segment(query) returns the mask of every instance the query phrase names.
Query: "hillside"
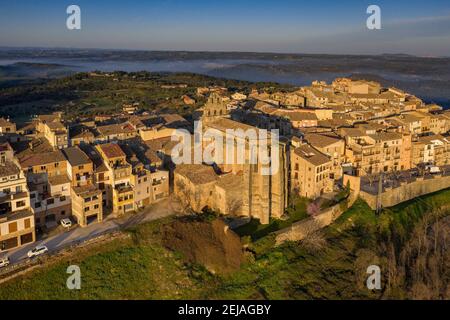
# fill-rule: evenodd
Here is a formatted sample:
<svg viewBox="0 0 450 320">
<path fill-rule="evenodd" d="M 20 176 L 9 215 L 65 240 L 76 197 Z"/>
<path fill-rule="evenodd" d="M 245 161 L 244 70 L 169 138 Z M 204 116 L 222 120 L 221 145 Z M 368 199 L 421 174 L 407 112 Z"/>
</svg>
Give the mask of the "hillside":
<svg viewBox="0 0 450 320">
<path fill-rule="evenodd" d="M 237 90 L 249 91 L 253 87 L 289 88 L 292 86 L 269 83 L 263 83 L 253 84 L 249 82 L 216 78 L 188 73 L 162 73 L 140 72 L 132 73 L 116 72 L 105 76 L 92 76 L 88 73 L 80 73 L 59 79 L 48 80 L 43 83 L 24 85 L 0 89 L 0 116 L 21 117 L 57 111 L 64 111 L 68 117 L 85 116 L 121 111 L 123 103 L 129 103 L 140 102 L 141 109 L 151 112 L 177 112 L 181 114 L 190 114 L 193 109 L 201 106 L 205 101 L 198 97 L 196 105 L 186 106 L 180 98 L 184 95 L 195 96 L 197 87 L 217 85 L 227 87 L 232 91 Z M 186 87 L 168 88 L 161 87 L 168 84 L 186 84 Z"/>
<path fill-rule="evenodd" d="M 115 240 L 108 244 L 79 252 L 75 255 L 58 261 L 0 286 L 0 299 L 214 299 L 361 299 L 400 298 L 419 299 L 440 298 L 449 299 L 449 240 L 446 236 L 450 230 L 449 209 L 442 207 L 448 203 L 450 190 L 446 190 L 385 210 L 378 216 L 361 200 L 340 217 L 337 222 L 314 237 L 301 243 L 289 243 L 277 248 L 273 248 L 273 238 L 269 235 L 249 244 L 247 258 L 238 270 L 225 275 L 215 275 L 206 270 L 204 266 L 187 261 L 181 253 L 167 249 L 163 243 L 164 226 L 172 225 L 173 219 L 161 220 L 139 226 L 127 231 L 129 238 Z M 79 264 L 82 271 L 82 291 L 72 291 L 65 289 L 66 269 L 69 264 Z M 373 292 L 365 288 L 366 268 L 372 264 L 380 265 L 382 272 L 382 290 Z"/>
</svg>

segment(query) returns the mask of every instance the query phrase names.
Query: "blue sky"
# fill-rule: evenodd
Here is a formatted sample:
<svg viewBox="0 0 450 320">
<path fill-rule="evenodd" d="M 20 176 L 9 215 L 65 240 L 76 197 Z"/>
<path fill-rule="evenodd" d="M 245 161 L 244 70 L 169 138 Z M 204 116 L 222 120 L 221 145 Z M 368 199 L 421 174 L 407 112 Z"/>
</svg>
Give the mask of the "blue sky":
<svg viewBox="0 0 450 320">
<path fill-rule="evenodd" d="M 427 56 L 450 56 L 450 1 L 438 0 L 420 1 L 416 0 L 404 1 L 312 0 L 308 1 L 294 0 L 238 0 L 217 1 L 192 0 L 121 0 L 39 0 L 0 0 L 0 46 L 27 46 L 166 50 L 255 51 L 314 53 L 348 53 L 359 54 L 406 53 Z M 66 28 L 66 9 L 71 3 L 81 6 L 82 20 L 82 30 L 70 31 Z M 381 6 L 382 20 L 382 30 L 370 30 L 366 28 L 367 8 L 371 3 Z"/>
</svg>

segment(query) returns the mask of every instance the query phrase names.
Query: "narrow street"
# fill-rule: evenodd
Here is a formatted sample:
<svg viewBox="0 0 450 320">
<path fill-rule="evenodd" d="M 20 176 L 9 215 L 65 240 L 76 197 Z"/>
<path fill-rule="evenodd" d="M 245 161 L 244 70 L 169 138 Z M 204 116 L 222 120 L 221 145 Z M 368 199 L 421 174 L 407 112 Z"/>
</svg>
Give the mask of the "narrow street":
<svg viewBox="0 0 450 320">
<path fill-rule="evenodd" d="M 177 202 L 170 198 L 155 204 L 137 213 L 118 218 L 108 217 L 100 223 L 95 223 L 84 228 L 74 226 L 71 230 L 63 232 L 57 234 L 13 250 L 0 254 L 0 257 L 8 256 L 11 266 L 29 258 L 26 255 L 28 251 L 39 245 L 46 245 L 50 253 L 60 250 L 68 246 L 81 243 L 87 240 L 94 238 L 99 235 L 117 229 L 123 229 L 135 225 L 159 219 L 180 213 L 180 207 Z"/>
</svg>

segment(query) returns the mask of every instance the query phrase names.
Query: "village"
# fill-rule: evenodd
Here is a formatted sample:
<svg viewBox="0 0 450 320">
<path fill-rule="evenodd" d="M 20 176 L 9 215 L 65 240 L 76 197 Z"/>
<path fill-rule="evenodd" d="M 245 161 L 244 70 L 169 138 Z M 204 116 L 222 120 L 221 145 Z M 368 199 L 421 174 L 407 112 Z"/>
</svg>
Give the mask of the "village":
<svg viewBox="0 0 450 320">
<path fill-rule="evenodd" d="M 423 195 L 450 187 L 450 112 L 435 104 L 427 104 L 419 98 L 397 88 L 385 88 L 373 81 L 339 78 L 328 84 L 320 80 L 291 92 L 268 92 L 255 89 L 246 94 L 214 86 L 197 88 L 197 96 L 206 98 L 207 102 L 187 119 L 177 114 L 151 114 L 142 111 L 139 103 L 125 103 L 120 113 L 66 119 L 63 112 L 36 115 L 30 122 L 20 126 L 6 118 L 0 118 L 0 255 L 7 256 L 11 251 L 34 242 L 43 234 L 60 226 L 84 228 L 93 224 L 102 224 L 107 217 L 120 217 L 170 198 L 176 199 L 186 211 L 197 212 L 212 211 L 227 217 L 256 219 L 263 225 L 274 219 L 286 219 L 286 210 L 295 196 L 317 201 L 334 200 L 339 193 L 346 189 L 365 200 L 374 211 Z M 249 137 L 238 137 L 248 151 L 244 162 L 175 164 L 172 158 L 176 134 L 181 128 L 194 135 L 193 120 L 201 121 L 203 129 L 225 134 L 228 129 L 255 130 L 279 130 L 279 139 L 269 145 L 269 150 L 277 150 L 278 169 L 269 175 L 263 173 L 266 163 L 251 161 L 251 142 Z M 180 99 L 187 105 L 194 104 L 196 96 L 183 95 Z M 181 84 L 165 85 L 177 89 Z M 206 146 L 210 141 L 200 142 Z"/>
</svg>

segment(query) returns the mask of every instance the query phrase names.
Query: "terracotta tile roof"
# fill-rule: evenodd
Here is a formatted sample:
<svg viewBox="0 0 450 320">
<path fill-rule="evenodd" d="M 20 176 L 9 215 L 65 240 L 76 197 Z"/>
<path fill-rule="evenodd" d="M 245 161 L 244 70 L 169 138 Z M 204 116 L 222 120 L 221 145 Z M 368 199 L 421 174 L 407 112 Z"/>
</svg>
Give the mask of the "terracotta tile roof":
<svg viewBox="0 0 450 320">
<path fill-rule="evenodd" d="M 331 161 L 328 157 L 319 151 L 315 149 L 310 146 L 305 144 L 301 146 L 294 149 L 295 154 L 299 156 L 305 160 L 309 162 L 315 166 L 319 166 L 327 163 Z"/>
<path fill-rule="evenodd" d="M 65 126 L 60 122 L 58 121 L 53 121 L 55 122 L 46 123 L 46 124 L 51 130 L 56 131 L 65 131 L 67 130 Z"/>
<path fill-rule="evenodd" d="M 58 185 L 70 183 L 70 180 L 66 173 L 62 175 L 60 175 L 49 177 L 48 180 L 49 184 L 52 185 Z"/>
<path fill-rule="evenodd" d="M 69 162 L 72 166 L 77 166 L 81 165 L 90 164 L 91 162 L 89 158 L 79 147 L 75 146 L 74 147 L 70 147 L 62 150 L 63 154 L 65 155 Z"/>
<path fill-rule="evenodd" d="M 77 186 L 72 187 L 72 190 L 79 196 L 86 197 L 91 196 L 98 195 L 102 193 L 102 191 L 93 185 L 84 185 L 86 186 L 81 186 L 75 187 Z"/>
<path fill-rule="evenodd" d="M 166 155 L 170 155 L 172 151 L 172 149 L 180 142 L 176 141 L 172 141 L 170 137 L 164 137 L 162 138 L 154 139 L 145 141 L 146 146 L 155 152 L 162 152 L 166 154 Z"/>
<path fill-rule="evenodd" d="M 34 153 L 26 155 L 19 159 L 20 164 L 22 168 L 27 168 L 35 166 L 51 164 L 57 162 L 61 162 L 66 161 L 66 159 L 60 150 L 56 150 L 58 151 L 54 151 L 42 153 Z"/>
<path fill-rule="evenodd" d="M 292 121 L 299 121 L 310 120 L 317 121 L 318 119 L 315 113 L 311 112 L 307 112 L 289 111 L 285 111 L 281 110 L 276 112 L 277 115 L 283 116 L 288 118 Z"/>
<path fill-rule="evenodd" d="M 212 166 L 205 165 L 199 164 L 183 164 L 181 165 L 177 165 L 175 172 L 185 177 L 195 184 L 204 184 L 216 181 L 218 179 L 218 175 L 215 172 Z"/>
<path fill-rule="evenodd" d="M 450 140 L 446 138 L 439 134 L 433 134 L 435 135 L 431 135 L 419 137 L 417 142 L 420 143 L 429 144 L 433 142 L 438 140 L 445 143 L 450 143 Z"/>
<path fill-rule="evenodd" d="M 100 144 L 99 147 L 108 159 L 109 158 L 114 158 L 121 157 L 125 157 L 126 155 L 120 147 L 119 145 L 112 143 L 109 143 L 105 144 Z"/>
<path fill-rule="evenodd" d="M 218 176 L 219 180 L 218 178 L 217 186 L 232 193 L 241 194 L 242 196 L 242 191 L 244 187 L 244 183 L 243 174 L 241 173 L 236 174 L 230 173 Z"/>
<path fill-rule="evenodd" d="M 226 118 L 220 118 L 211 122 L 207 125 L 208 127 L 217 129 L 221 131 L 226 132 L 227 129 L 233 129 L 231 130 L 241 129 L 245 131 L 249 129 L 252 130 L 258 130 L 256 127 L 252 126 Z"/>
<path fill-rule="evenodd" d="M 130 133 L 135 133 L 135 130 L 131 124 L 126 122 L 127 123 L 118 124 L 114 124 L 102 126 L 97 127 L 97 131 L 102 135 L 105 136 L 117 134 Z"/>
<path fill-rule="evenodd" d="M 315 147 L 319 147 L 320 148 L 328 146 L 337 142 L 341 141 L 342 140 L 336 137 L 333 137 L 326 135 L 317 134 L 313 133 L 309 133 L 305 135 L 305 139 L 309 142 L 308 143 Z"/>
<path fill-rule="evenodd" d="M 370 137 L 376 140 L 387 141 L 395 140 L 399 140 L 402 139 L 402 134 L 394 132 L 380 132 L 380 133 L 368 135 Z"/>
<path fill-rule="evenodd" d="M 14 162 L 7 160 L 6 161 L 4 165 L 0 165 L 0 177 L 4 177 L 18 174 L 20 173 L 20 169 Z"/>
</svg>

